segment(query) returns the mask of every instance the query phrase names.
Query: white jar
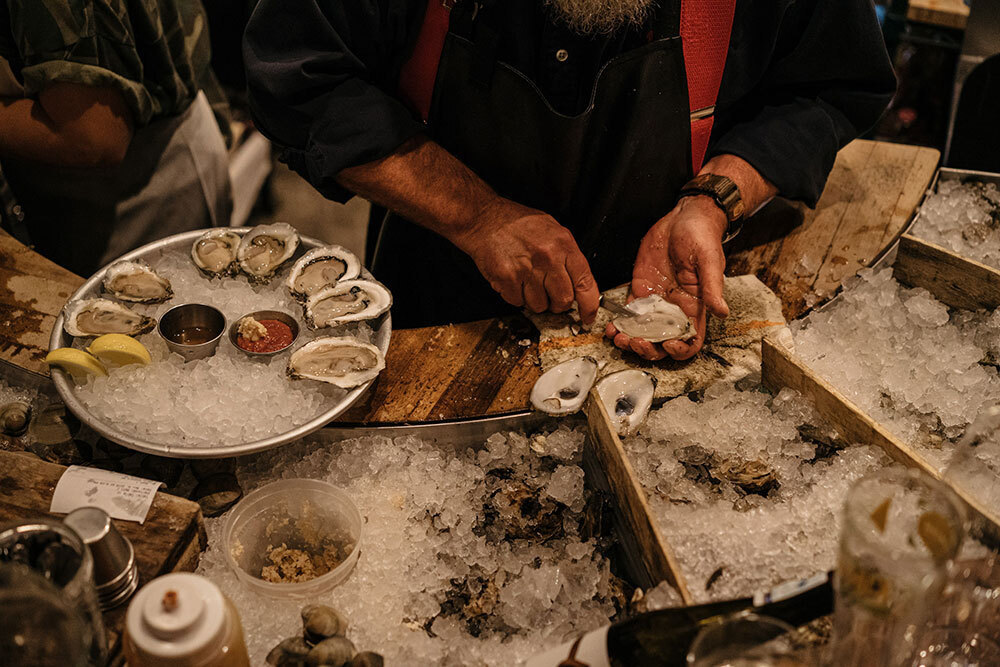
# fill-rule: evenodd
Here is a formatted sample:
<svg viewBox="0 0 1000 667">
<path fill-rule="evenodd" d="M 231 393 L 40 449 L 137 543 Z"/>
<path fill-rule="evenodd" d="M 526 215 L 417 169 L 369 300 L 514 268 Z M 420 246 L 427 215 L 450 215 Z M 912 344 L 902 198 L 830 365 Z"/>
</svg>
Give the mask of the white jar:
<svg viewBox="0 0 1000 667">
<path fill-rule="evenodd" d="M 126 616 L 123 648 L 128 667 L 250 667 L 238 613 L 232 603 L 213 582 L 198 575 L 187 573 L 175 573 L 159 577 L 140 589 L 129 605 Z"/>
</svg>

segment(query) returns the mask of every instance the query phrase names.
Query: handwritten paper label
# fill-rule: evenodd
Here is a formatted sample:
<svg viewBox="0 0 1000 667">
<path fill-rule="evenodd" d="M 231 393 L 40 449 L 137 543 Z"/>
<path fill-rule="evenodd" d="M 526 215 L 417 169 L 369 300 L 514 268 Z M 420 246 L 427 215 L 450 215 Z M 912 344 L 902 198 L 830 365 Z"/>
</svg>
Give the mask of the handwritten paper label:
<svg viewBox="0 0 1000 667">
<path fill-rule="evenodd" d="M 71 466 L 66 470 L 57 483 L 50 509 L 51 513 L 68 513 L 80 507 L 91 506 L 101 508 L 113 518 L 144 523 L 146 517 L 155 495 L 162 483 L 119 473 L 81 466 Z"/>
</svg>

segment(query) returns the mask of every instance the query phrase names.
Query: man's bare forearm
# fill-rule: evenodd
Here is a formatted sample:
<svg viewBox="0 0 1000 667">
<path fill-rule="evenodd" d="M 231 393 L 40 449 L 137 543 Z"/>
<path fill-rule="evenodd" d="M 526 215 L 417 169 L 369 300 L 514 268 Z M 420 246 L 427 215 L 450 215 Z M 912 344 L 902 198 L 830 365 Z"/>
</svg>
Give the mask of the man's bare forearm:
<svg viewBox="0 0 1000 667">
<path fill-rule="evenodd" d="M 736 183 L 748 214 L 755 212 L 758 208 L 778 194 L 777 188 L 763 177 L 751 164 L 739 157 L 728 154 L 723 154 L 712 158 L 704 165 L 699 174 L 711 174 L 728 177 Z"/>
<path fill-rule="evenodd" d="M 500 197 L 470 169 L 439 145 L 426 137 L 420 136 L 406 142 L 390 155 L 373 162 L 342 170 L 338 175 L 338 180 L 344 187 L 437 233 L 463 248 L 465 238 L 473 232 L 478 223 L 498 208 L 515 204 Z"/>
</svg>

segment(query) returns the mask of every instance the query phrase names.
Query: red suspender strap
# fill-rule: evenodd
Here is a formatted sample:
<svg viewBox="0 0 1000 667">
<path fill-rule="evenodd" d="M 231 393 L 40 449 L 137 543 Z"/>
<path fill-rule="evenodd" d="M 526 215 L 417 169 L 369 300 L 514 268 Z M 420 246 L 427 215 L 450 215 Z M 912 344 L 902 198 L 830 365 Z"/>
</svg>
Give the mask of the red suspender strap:
<svg viewBox="0 0 1000 667">
<path fill-rule="evenodd" d="M 692 165 L 694 174 L 698 173 L 702 167 L 714 121 L 714 111 L 726 61 L 735 8 L 735 0 L 682 0 L 680 26 L 684 55 L 690 106 L 692 115 L 691 130 Z"/>
<path fill-rule="evenodd" d="M 436 76 L 445 39 L 448 31 L 451 0 L 429 0 L 412 56 L 402 67 L 399 80 L 400 97 L 418 114 L 424 122 L 428 120 Z"/>
</svg>

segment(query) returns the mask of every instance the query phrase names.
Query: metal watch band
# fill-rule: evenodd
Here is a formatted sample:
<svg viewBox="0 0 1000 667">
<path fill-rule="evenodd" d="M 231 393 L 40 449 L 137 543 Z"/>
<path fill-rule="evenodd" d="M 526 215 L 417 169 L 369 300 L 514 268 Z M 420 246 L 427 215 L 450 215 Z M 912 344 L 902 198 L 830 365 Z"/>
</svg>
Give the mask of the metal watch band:
<svg viewBox="0 0 1000 667">
<path fill-rule="evenodd" d="M 727 229 L 722 242 L 726 243 L 736 236 L 742 228 L 745 215 L 745 207 L 738 186 L 730 179 L 723 176 L 711 174 L 703 174 L 689 181 L 681 190 L 678 199 L 688 196 L 704 195 L 710 197 L 727 216 Z"/>
</svg>

